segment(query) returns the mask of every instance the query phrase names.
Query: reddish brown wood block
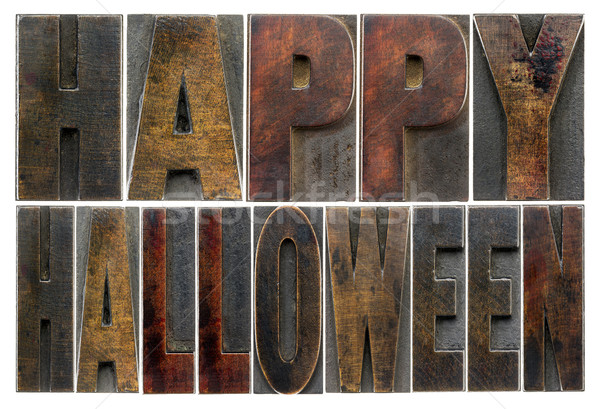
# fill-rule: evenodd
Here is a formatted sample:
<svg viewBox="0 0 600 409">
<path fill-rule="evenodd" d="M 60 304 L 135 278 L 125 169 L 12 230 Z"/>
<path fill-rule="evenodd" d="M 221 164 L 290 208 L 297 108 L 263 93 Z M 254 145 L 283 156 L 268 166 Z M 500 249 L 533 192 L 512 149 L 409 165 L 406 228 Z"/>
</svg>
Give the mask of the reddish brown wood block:
<svg viewBox="0 0 600 409">
<path fill-rule="evenodd" d="M 30 200 L 102 200 L 121 199 L 121 16 L 100 16 L 54 15 L 50 16 L 18 16 L 18 62 L 18 198 Z"/>
<path fill-rule="evenodd" d="M 110 367 L 114 378 L 114 390 L 120 392 L 138 392 L 138 378 L 131 289 L 125 212 L 124 208 L 92 208 L 91 225 L 83 304 L 81 333 L 79 345 L 79 355 L 77 385 L 77 392 L 94 392 L 98 390 L 101 370 L 106 367 Z"/>
<path fill-rule="evenodd" d="M 341 118 L 349 108 L 354 92 L 354 54 L 352 41 L 347 28 L 339 19 L 327 16 L 301 15 L 251 15 L 249 22 L 249 140 L 249 200 L 290 200 L 294 195 L 291 170 L 294 159 L 292 130 L 297 127 L 319 127 L 329 125 Z M 307 155 L 311 152 L 298 152 L 299 155 Z M 354 141 L 346 139 L 352 147 Z"/>
<path fill-rule="evenodd" d="M 467 48 L 465 40 L 457 24 L 443 16 L 395 15 L 368 15 L 363 17 L 362 100 L 362 200 L 390 201 L 405 200 L 405 164 L 407 160 L 405 131 L 407 127 L 429 127 L 441 125 L 455 118 L 465 103 L 467 92 Z M 411 72 L 409 63 L 420 58 L 421 74 Z"/>
<path fill-rule="evenodd" d="M 524 390 L 584 390 L 583 349 L 583 206 L 567 206 L 557 207 L 537 206 L 524 206 L 523 214 L 524 264 L 523 268 L 524 286 Z"/>
<path fill-rule="evenodd" d="M 241 199 L 241 191 L 219 39 L 216 18 L 212 16 L 157 16 L 154 25 L 154 31 L 138 129 L 129 190 L 129 198 L 135 200 L 159 200 L 163 198 L 168 172 L 190 172 L 201 186 L 202 198 L 211 200 Z"/>
<path fill-rule="evenodd" d="M 223 242 L 222 219 L 222 209 L 200 209 L 198 229 L 199 308 L 199 393 L 249 393 L 249 353 L 227 353 L 224 349 L 224 345 L 222 323 L 224 319 L 230 319 L 233 317 L 224 317 L 222 309 L 222 285 L 227 273 L 223 261 L 223 252 L 232 249 Z M 242 263 L 250 261 L 243 254 L 238 254 L 238 260 Z M 246 253 L 250 251 L 248 242 L 245 247 Z"/>
<path fill-rule="evenodd" d="M 576 42 L 583 23 L 583 15 L 549 15 L 545 17 L 540 33 L 533 49 L 529 49 L 522 32 L 518 17 L 514 15 L 477 15 L 475 19 L 477 29 L 487 57 L 506 116 L 507 124 L 507 143 L 506 198 L 510 200 L 549 199 L 549 156 L 548 145 L 550 116 L 554 107 Z"/>
<path fill-rule="evenodd" d="M 182 333 L 188 317 L 187 323 L 193 323 L 194 314 L 193 291 L 191 301 L 177 290 L 194 286 L 193 254 L 194 250 L 194 241 L 186 243 L 189 250 L 187 255 L 184 248 L 172 255 L 176 242 L 182 237 L 175 237 L 179 226 L 187 224 L 190 228 L 192 240 L 194 220 L 178 220 L 170 213 L 180 209 L 166 209 L 145 209 L 143 213 L 143 285 L 144 319 L 144 393 L 194 393 L 194 338 L 191 339 L 191 352 L 185 341 L 177 338 L 178 333 Z M 178 309 L 173 304 L 172 298 L 188 299 L 188 308 Z M 191 254 L 192 258 L 188 264 L 191 268 L 191 272 L 186 279 L 185 258 Z M 193 215 L 193 208 L 184 214 Z M 168 229 L 176 230 L 169 234 Z"/>
<path fill-rule="evenodd" d="M 369 341 L 375 392 L 393 392 L 396 371 L 401 372 L 404 368 L 396 368 L 396 355 L 398 347 L 400 318 L 407 312 L 402 311 L 402 298 L 409 290 L 409 282 L 404 282 L 409 249 L 409 208 L 390 208 L 384 223 L 377 219 L 376 208 L 361 208 L 358 237 L 351 239 L 348 207 L 327 208 L 327 238 L 335 319 L 335 330 L 337 337 L 337 358 L 339 365 L 340 390 L 346 392 L 360 392 L 365 343 Z M 382 264 L 380 248 L 382 241 L 386 245 Z M 385 229 L 385 239 L 377 232 Z M 384 225 L 378 227 L 378 220 Z M 356 258 L 353 264 L 353 252 Z"/>
<path fill-rule="evenodd" d="M 74 215 L 73 208 L 18 207 L 18 245 L 17 249 L 18 281 L 17 386 L 17 391 L 73 391 L 73 237 Z"/>
</svg>

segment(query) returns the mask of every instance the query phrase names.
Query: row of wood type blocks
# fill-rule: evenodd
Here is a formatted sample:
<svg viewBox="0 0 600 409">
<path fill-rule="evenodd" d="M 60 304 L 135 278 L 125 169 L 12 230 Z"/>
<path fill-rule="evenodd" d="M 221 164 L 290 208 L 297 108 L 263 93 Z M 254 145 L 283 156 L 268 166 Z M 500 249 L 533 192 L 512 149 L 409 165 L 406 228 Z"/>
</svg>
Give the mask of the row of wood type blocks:
<svg viewBox="0 0 600 409">
<path fill-rule="evenodd" d="M 584 200 L 583 134 L 584 27 L 583 15 L 464 15 L 250 15 L 247 20 L 248 48 L 244 51 L 244 16 L 127 15 L 126 148 L 122 153 L 122 16 L 22 15 L 17 18 L 18 123 L 17 198 L 21 200 L 147 200 L 175 199 L 272 201 L 411 201 L 524 200 Z M 473 124 L 473 191 L 469 193 L 469 124 Z M 244 133 L 244 69 L 247 64 L 247 129 Z"/>
<path fill-rule="evenodd" d="M 479 206 L 442 205 L 406 207 L 234 207 L 212 208 L 67 207 L 17 206 L 18 337 L 17 384 L 18 391 L 108 391 L 158 393 L 250 393 L 266 393 L 378 392 L 424 391 L 583 390 L 583 205 Z"/>
</svg>

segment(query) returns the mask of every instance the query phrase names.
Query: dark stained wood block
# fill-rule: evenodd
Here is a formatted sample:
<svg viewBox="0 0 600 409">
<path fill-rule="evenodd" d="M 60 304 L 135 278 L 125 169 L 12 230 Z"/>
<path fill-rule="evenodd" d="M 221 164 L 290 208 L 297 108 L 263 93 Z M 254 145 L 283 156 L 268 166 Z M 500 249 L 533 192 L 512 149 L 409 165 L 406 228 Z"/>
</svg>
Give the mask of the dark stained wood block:
<svg viewBox="0 0 600 409">
<path fill-rule="evenodd" d="M 468 246 L 469 257 L 468 298 L 468 390 L 473 391 L 514 391 L 520 389 L 519 367 L 520 333 L 521 328 L 520 311 L 521 300 L 520 277 L 521 264 L 520 257 L 520 230 L 519 207 L 468 207 L 469 231 Z"/>
<path fill-rule="evenodd" d="M 474 61 L 476 94 L 474 108 L 475 117 L 474 128 L 474 191 L 476 199 L 513 200 L 582 200 L 583 194 L 583 15 L 558 14 L 554 15 L 475 15 L 475 24 L 478 35 L 474 38 L 477 55 Z"/>
<path fill-rule="evenodd" d="M 137 250 L 137 212 L 132 209 L 101 207 L 103 208 L 84 208 L 78 215 L 82 222 L 78 226 L 78 256 L 78 321 L 78 359 L 77 392 L 138 392 L 138 382 L 135 331 L 136 323 L 135 304 L 132 288 L 137 288 L 138 284 L 133 284 L 132 276 L 137 277 L 137 264 L 133 255 Z"/>
<path fill-rule="evenodd" d="M 248 124 L 249 174 L 248 199 L 259 201 L 287 201 L 291 200 L 318 201 L 353 200 L 355 196 L 355 131 L 354 70 L 356 27 L 356 16 L 294 15 L 251 15 L 249 19 Z"/>
<path fill-rule="evenodd" d="M 524 387 L 525 391 L 546 390 L 584 390 L 583 330 L 583 206 L 524 206 L 523 211 L 523 243 L 524 247 L 523 260 L 524 300 L 523 332 L 524 340 Z"/>
<path fill-rule="evenodd" d="M 17 339 L 17 391 L 73 391 L 73 268 L 74 264 L 73 245 L 74 213 L 72 207 L 17 207 L 18 226 L 17 259 L 18 306 L 17 315 L 18 328 Z"/>
<path fill-rule="evenodd" d="M 254 225 L 256 249 L 255 268 L 255 297 L 254 314 L 255 344 L 254 393 L 322 393 L 322 383 L 321 333 L 322 325 L 320 239 L 322 232 L 322 208 L 301 208 L 285 206 L 277 208 L 255 208 Z"/>
<path fill-rule="evenodd" d="M 143 329 L 144 361 L 143 366 L 144 378 L 144 393 L 194 393 L 195 305 L 195 221 L 193 208 L 163 208 L 161 209 L 143 209 L 143 298 L 144 308 Z"/>
<path fill-rule="evenodd" d="M 328 377 L 335 377 L 335 382 L 328 382 L 328 391 L 335 392 L 343 391 L 354 392 L 366 391 L 387 392 L 398 391 L 398 380 L 408 376 L 411 362 L 401 361 L 402 366 L 398 366 L 398 356 L 404 347 L 410 348 L 409 327 L 400 328 L 401 320 L 410 321 L 410 305 L 405 309 L 410 290 L 410 261 L 409 219 L 410 209 L 406 207 L 382 208 L 367 207 L 352 209 L 344 207 L 327 208 L 327 235 L 329 286 L 332 295 L 333 309 L 328 306 L 327 311 L 335 314 L 334 326 L 327 326 L 327 331 L 335 332 L 332 338 L 337 348 L 328 348 Z M 365 364 L 369 358 L 373 371 L 366 371 Z M 370 377 L 370 388 L 363 387 L 367 381 Z M 330 366 L 337 369 L 337 373 L 330 373 Z M 336 390 L 330 390 L 329 384 L 335 384 Z M 336 351 L 330 360 L 329 351 Z"/>
<path fill-rule="evenodd" d="M 228 87 L 235 87 L 241 76 L 227 75 L 225 63 L 243 65 L 243 54 L 239 53 L 236 59 L 224 59 L 228 48 L 240 48 L 243 43 L 241 34 L 225 29 L 214 16 L 162 16 L 131 16 L 129 31 L 131 36 L 129 56 L 132 60 L 128 89 L 131 97 L 127 120 L 138 125 L 129 127 L 129 146 L 133 154 L 128 197 L 134 200 L 189 199 L 221 200 L 228 199 L 241 199 L 240 178 L 241 160 L 236 153 L 232 113 L 239 117 L 241 110 L 230 110 L 229 105 L 241 105 L 241 94 L 228 92 Z M 220 30 L 231 35 L 225 37 L 219 34 Z"/>
<path fill-rule="evenodd" d="M 17 198 L 28 200 L 112 200 L 121 198 L 121 35 L 122 18 L 118 15 L 100 16 L 78 16 L 74 15 L 30 16 L 23 15 L 17 17 L 18 31 L 17 45 L 18 95 L 18 175 Z"/>
<path fill-rule="evenodd" d="M 362 121 L 361 125 L 362 153 L 362 178 L 361 199 L 368 201 L 468 200 L 468 54 L 469 16 L 383 15 L 365 15 L 362 19 Z"/>
<path fill-rule="evenodd" d="M 199 305 L 199 393 L 249 393 L 250 375 L 250 263 L 250 221 L 248 208 L 236 208 L 210 209 L 199 209 L 198 236 Z"/>
<path fill-rule="evenodd" d="M 413 211 L 413 391 L 460 391 L 464 390 L 465 308 L 465 278 L 464 229 L 464 206 L 424 207 L 418 206 Z"/>
</svg>

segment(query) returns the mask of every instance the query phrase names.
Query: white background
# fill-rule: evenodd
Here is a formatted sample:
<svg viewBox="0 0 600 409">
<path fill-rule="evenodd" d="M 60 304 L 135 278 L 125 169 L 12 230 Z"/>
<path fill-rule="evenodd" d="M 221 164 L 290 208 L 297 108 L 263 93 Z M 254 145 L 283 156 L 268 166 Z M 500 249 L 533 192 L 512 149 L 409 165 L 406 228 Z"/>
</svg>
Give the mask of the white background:
<svg viewBox="0 0 600 409">
<path fill-rule="evenodd" d="M 217 1 L 151 0 L 126 2 L 113 0 L 45 1 L 30 0 L 24 1 L 4 0 L 2 6 L 0 79 L 2 84 L 0 120 L 3 129 L 0 150 L 0 188 L 4 233 L 1 237 L 2 283 L 0 301 L 3 320 L 0 325 L 1 345 L 0 399 L 2 407 L 44 408 L 49 407 L 72 408 L 129 408 L 134 405 L 146 408 L 191 407 L 247 408 L 270 407 L 300 408 L 338 405 L 353 408 L 370 408 L 374 406 L 415 407 L 497 408 L 512 409 L 537 407 L 541 408 L 600 407 L 600 393 L 598 389 L 600 382 L 598 324 L 600 301 L 596 296 L 599 286 L 595 260 L 595 248 L 599 244 L 596 230 L 599 226 L 600 202 L 597 178 L 600 161 L 595 156 L 600 146 L 597 117 L 600 107 L 597 75 L 599 34 L 598 7 L 590 0 L 571 0 L 535 2 L 526 0 L 432 1 L 421 0 L 365 1 L 309 0 L 250 1 L 230 0 Z M 585 117 L 586 172 L 585 229 L 586 236 L 585 305 L 585 392 L 553 393 L 527 393 L 523 392 L 495 393 L 477 392 L 386 394 L 335 394 L 290 396 L 267 395 L 150 395 L 134 394 L 16 393 L 16 319 L 15 196 L 15 14 L 131 14 L 135 13 L 158 14 L 238 14 L 259 13 L 360 14 L 373 13 L 402 14 L 469 14 L 493 13 L 585 13 L 586 55 Z M 209 206 L 232 205 L 232 202 L 172 202 L 167 204 L 159 202 L 130 202 L 131 205 L 155 206 L 194 205 Z M 60 205 L 125 205 L 121 203 L 72 203 L 64 202 Z M 127 104 L 123 92 L 123 107 Z M 124 16 L 123 36 L 126 31 Z"/>
</svg>

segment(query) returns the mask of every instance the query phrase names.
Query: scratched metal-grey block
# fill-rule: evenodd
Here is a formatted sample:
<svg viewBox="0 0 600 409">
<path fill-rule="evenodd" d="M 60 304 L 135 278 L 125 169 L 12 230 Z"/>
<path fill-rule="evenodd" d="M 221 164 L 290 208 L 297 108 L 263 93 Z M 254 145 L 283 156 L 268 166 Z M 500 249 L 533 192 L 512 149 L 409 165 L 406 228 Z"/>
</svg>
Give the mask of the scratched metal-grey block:
<svg viewBox="0 0 600 409">
<path fill-rule="evenodd" d="M 40 392 L 73 391 L 73 300 L 74 256 L 73 252 L 74 212 L 73 207 L 17 207 L 17 290 L 18 294 L 17 313 L 17 391 Z"/>
<path fill-rule="evenodd" d="M 413 334 L 413 391 L 463 391 L 465 386 L 464 373 L 466 318 L 465 228 L 465 210 L 463 206 L 418 206 L 413 211 Z"/>
</svg>

